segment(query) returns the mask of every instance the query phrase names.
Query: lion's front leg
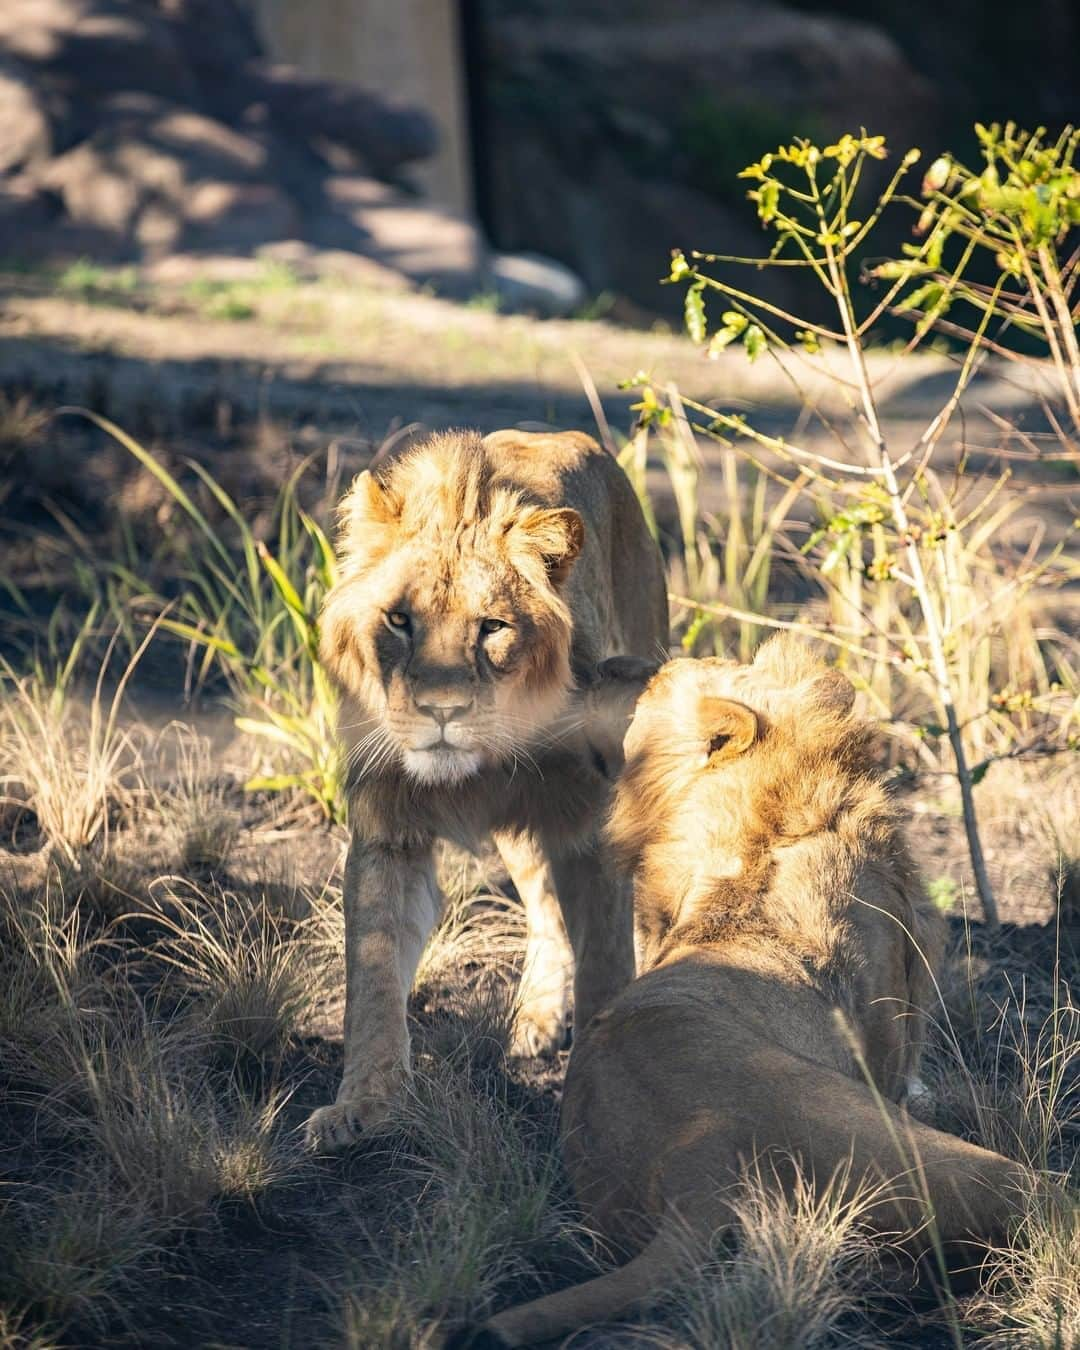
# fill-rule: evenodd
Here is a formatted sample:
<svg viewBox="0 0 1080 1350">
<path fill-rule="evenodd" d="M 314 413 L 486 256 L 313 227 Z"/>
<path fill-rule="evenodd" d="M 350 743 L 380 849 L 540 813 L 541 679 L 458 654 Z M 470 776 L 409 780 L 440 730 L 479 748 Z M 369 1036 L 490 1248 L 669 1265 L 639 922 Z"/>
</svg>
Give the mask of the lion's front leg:
<svg viewBox="0 0 1080 1350">
<path fill-rule="evenodd" d="M 346 864 L 344 886 L 346 988 L 343 1078 L 334 1104 L 315 1110 L 306 1125 L 307 1146 L 317 1151 L 336 1151 L 352 1143 L 364 1127 L 379 1124 L 400 1101 L 411 1076 L 406 1010 L 407 999 L 423 948 L 441 913 L 443 901 L 435 879 L 431 848 L 407 849 L 359 839 L 354 834 Z"/>
<path fill-rule="evenodd" d="M 494 840 L 525 909 L 527 928 L 527 943 L 518 999 L 511 1053 L 528 1057 L 555 1053 L 564 1044 L 573 978 L 573 955 L 559 906 L 552 869 L 538 840 L 531 834 L 497 832 Z"/>
</svg>

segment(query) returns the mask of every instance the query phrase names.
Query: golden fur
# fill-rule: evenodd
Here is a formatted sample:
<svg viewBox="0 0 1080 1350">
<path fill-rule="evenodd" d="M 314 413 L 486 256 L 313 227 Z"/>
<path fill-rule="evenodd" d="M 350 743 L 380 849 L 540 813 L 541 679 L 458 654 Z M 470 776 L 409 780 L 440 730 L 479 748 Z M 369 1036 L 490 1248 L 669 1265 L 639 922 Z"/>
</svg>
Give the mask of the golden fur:
<svg viewBox="0 0 1080 1350">
<path fill-rule="evenodd" d="M 563 1099 L 562 1140 L 567 1166 L 590 1221 L 630 1262 L 596 1280 L 498 1315 L 487 1326 L 486 1344 L 520 1345 L 555 1337 L 583 1324 L 617 1317 L 634 1303 L 662 1291 L 685 1260 L 687 1230 L 705 1240 L 731 1220 L 725 1196 L 747 1165 L 762 1158 L 783 1184 L 795 1159 L 822 1182 L 848 1171 L 849 1194 L 868 1176 L 881 1187 L 867 1220 L 887 1232 L 909 1231 L 923 1220 L 922 1186 L 929 1194 L 942 1242 L 954 1254 L 1002 1237 L 1021 1209 L 1022 1170 L 1005 1159 L 915 1122 L 899 1106 L 919 1060 L 931 974 L 941 943 L 940 922 L 926 903 L 894 809 L 873 770 L 868 727 L 853 714 L 851 686 L 786 636 L 766 643 L 750 668 L 716 660 L 672 662 L 648 682 L 625 738 L 626 763 L 611 813 L 609 838 L 622 867 L 633 873 L 647 970 L 586 1028 L 571 1057 Z M 625 723 L 625 688 L 618 688 L 614 735 Z"/>
<path fill-rule="evenodd" d="M 433 840 L 443 836 L 469 848 L 493 831 L 526 906 L 530 935 L 518 1028 L 521 1048 L 532 1053 L 553 1048 L 563 1037 L 569 966 L 565 927 L 579 958 L 576 980 L 577 1017 L 586 1018 L 633 976 L 632 920 L 628 894 L 603 873 L 594 841 L 608 798 L 610 781 L 565 716 L 577 676 L 616 652 L 655 653 L 667 640 L 667 616 L 662 564 L 633 492 L 614 460 L 584 434 L 454 433 L 434 437 L 358 478 L 341 504 L 340 579 L 327 598 L 322 621 L 322 657 L 341 692 L 340 733 L 347 751 L 352 839 L 345 883 L 347 992 L 344 1077 L 336 1104 L 315 1113 L 308 1132 L 313 1147 L 348 1144 L 362 1124 L 384 1116 L 409 1076 L 405 1000 L 421 949 L 443 906 L 430 865 Z"/>
</svg>

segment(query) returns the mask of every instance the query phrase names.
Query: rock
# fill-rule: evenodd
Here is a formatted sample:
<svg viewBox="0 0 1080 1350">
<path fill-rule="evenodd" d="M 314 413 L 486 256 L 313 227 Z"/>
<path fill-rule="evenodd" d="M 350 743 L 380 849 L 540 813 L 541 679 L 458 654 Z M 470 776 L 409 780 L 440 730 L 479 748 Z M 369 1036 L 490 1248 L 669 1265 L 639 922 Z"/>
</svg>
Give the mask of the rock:
<svg viewBox="0 0 1080 1350">
<path fill-rule="evenodd" d="M 579 309 L 585 301 L 587 293 L 584 282 L 573 271 L 554 260 L 533 254 L 495 254 L 489 265 L 490 280 L 504 308 L 537 314 L 547 317 L 565 316 Z"/>
<path fill-rule="evenodd" d="M 226 205 L 223 189 L 226 183 L 256 188 L 266 160 L 265 149 L 256 141 L 195 112 L 175 108 L 142 94 L 112 99 L 104 110 L 105 124 L 88 139 L 48 164 L 38 176 L 39 185 L 60 195 L 69 219 L 76 224 L 104 230 L 142 251 L 158 254 L 180 241 L 183 220 L 194 220 L 197 232 L 209 228 L 212 218 L 220 222 L 209 231 L 215 240 L 222 229 L 228 237 L 250 236 L 253 207 L 240 205 L 241 196 L 234 195 Z M 286 213 L 276 189 L 264 184 L 262 194 L 245 200 L 262 202 L 268 212 L 266 238 L 278 237 Z M 205 185 L 195 217 L 191 216 L 192 203 L 200 184 Z"/>
<path fill-rule="evenodd" d="M 418 109 L 391 104 L 342 82 L 318 79 L 264 61 L 249 0 L 0 0 L 0 246 L 12 253 L 85 253 L 111 262 L 134 258 L 156 265 L 180 248 L 215 257 L 259 254 L 268 244 L 293 242 L 313 275 L 349 275 L 359 286 L 408 288 L 416 278 L 464 295 L 476 291 L 484 274 L 486 247 L 475 226 L 361 173 L 389 174 L 432 151 L 437 140 L 433 119 Z"/>
<path fill-rule="evenodd" d="M 217 174 L 249 181 L 262 177 L 268 170 L 266 149 L 260 142 L 213 119 L 187 109 L 175 109 L 162 114 L 145 129 L 146 142 L 161 148 L 184 162 L 189 176 L 210 176 Z"/>
<path fill-rule="evenodd" d="M 122 238 L 127 236 L 133 224 L 140 202 L 141 188 L 131 175 L 110 164 L 108 156 L 88 141 L 50 162 L 37 179 L 40 186 L 59 195 L 68 218 L 77 225 L 94 227 Z"/>
<path fill-rule="evenodd" d="M 155 5 L 125 3 L 121 0 L 4 0 L 0 10 L 0 50 L 28 62 L 63 89 L 78 91 L 81 98 L 126 89 L 142 90 L 181 102 L 194 99 L 197 85 L 168 24 Z"/>
<path fill-rule="evenodd" d="M 269 239 L 294 237 L 298 222 L 294 207 L 281 192 L 269 183 L 243 183 L 216 181 L 204 181 L 196 185 L 191 192 L 184 210 L 186 225 L 183 237 L 185 247 L 212 252 L 251 252 Z"/>
<path fill-rule="evenodd" d="M 45 235 L 56 216 L 56 204 L 24 179 L 13 178 L 0 184 L 0 258 L 12 261 L 33 261 L 41 256 L 41 246 Z"/>
<path fill-rule="evenodd" d="M 136 12 L 130 4 L 93 0 L 75 22 L 56 31 L 56 49 L 42 63 L 45 72 L 63 86 L 78 89 L 80 97 L 123 90 L 139 90 L 178 102 L 195 102 L 198 87 L 168 24 L 162 20 L 153 7 L 143 6 Z M 12 0 L 17 8 L 28 0 Z"/>
<path fill-rule="evenodd" d="M 477 227 L 448 210 L 411 197 L 374 180 L 359 176 L 331 175 L 324 184 L 325 209 L 308 219 L 305 239 L 319 247 L 358 252 L 423 284 L 431 284 L 447 295 L 466 297 L 481 287 L 486 273 L 487 247 Z"/>
<path fill-rule="evenodd" d="M 52 151 L 52 138 L 49 120 L 26 67 L 22 63 L 0 56 L 0 175 L 17 171 L 46 159 Z"/>
<path fill-rule="evenodd" d="M 587 0 L 568 24 L 561 0 L 511 0 L 489 8 L 492 104 L 488 111 L 491 215 L 495 237 L 504 249 L 551 253 L 584 278 L 592 291 L 612 289 L 651 309 L 679 312 L 682 289 L 658 287 L 673 246 L 755 256 L 767 248 L 736 172 L 782 139 L 799 133 L 828 138 L 863 125 L 901 147 L 920 142 L 936 110 L 936 94 L 884 32 L 870 23 L 811 14 L 767 0 L 674 0 L 663 7 L 640 0 Z M 754 284 L 776 300 L 800 294 L 798 283 L 776 274 L 754 274 Z"/>
<path fill-rule="evenodd" d="M 339 143 L 358 155 L 371 172 L 378 176 L 388 175 L 403 164 L 430 156 L 437 146 L 437 130 L 431 117 L 419 109 L 392 106 L 352 86 L 304 75 L 290 67 L 255 64 L 239 73 L 238 84 L 248 102 L 265 105 L 271 122 L 312 138 Z"/>
<path fill-rule="evenodd" d="M 89 7 L 86 0 L 6 0 L 0 8 L 0 49 L 12 55 L 34 62 L 47 62 L 55 58 L 60 51 L 65 34 L 72 32 Z"/>
<path fill-rule="evenodd" d="M 253 9 L 234 0 L 160 0 L 160 10 L 172 26 L 175 39 L 190 66 L 200 78 L 222 76 L 231 80 L 242 66 L 260 59 L 262 51 L 254 20 Z"/>
</svg>

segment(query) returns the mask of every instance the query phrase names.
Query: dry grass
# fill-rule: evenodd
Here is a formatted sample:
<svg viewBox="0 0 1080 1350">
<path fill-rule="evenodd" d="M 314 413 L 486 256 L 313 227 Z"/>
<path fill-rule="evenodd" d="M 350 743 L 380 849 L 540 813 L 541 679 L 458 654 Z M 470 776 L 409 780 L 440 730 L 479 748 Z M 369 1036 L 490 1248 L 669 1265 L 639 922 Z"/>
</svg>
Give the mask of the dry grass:
<svg viewBox="0 0 1080 1350">
<path fill-rule="evenodd" d="M 61 889 L 55 868 L 37 889 L 5 892 L 0 970 L 0 1063 L 13 1109 L 33 1113 L 34 1131 L 0 1190 L 5 1206 L 0 1305 L 15 1335 L 84 1343 L 144 1313 L 146 1291 L 169 1270 L 211 1288 L 231 1246 L 230 1213 L 269 1214 L 243 1237 L 266 1299 L 280 1312 L 305 1295 L 319 1308 L 319 1343 L 436 1348 L 449 1331 L 511 1302 L 579 1280 L 600 1268 L 595 1244 L 575 1216 L 558 1169 L 554 1097 L 532 1085 L 530 1066 L 506 1060 L 521 924 L 499 897 L 463 886 L 449 909 L 413 998 L 416 1086 L 406 1113 L 343 1165 L 314 1163 L 302 1154 L 296 1130 L 308 1108 L 332 1087 L 337 1069 L 300 1037 L 306 1016 L 339 976 L 340 913 L 332 889 L 273 904 L 256 880 L 227 891 L 215 883 L 143 877 L 144 907 L 104 924 Z M 738 1239 L 688 1260 L 688 1278 L 632 1331 L 642 1345 L 793 1347 L 919 1343 L 921 1322 L 890 1312 L 859 1205 L 803 1183 L 787 1203 L 759 1178 L 749 1178 L 740 1206 Z M 1057 969 L 1027 954 L 1024 1000 L 1009 993 L 1009 949 L 992 949 L 974 929 L 959 936 L 928 1068 L 940 1124 L 1062 1172 L 1076 1159 L 1080 1027 L 1064 986 L 1077 975 L 1066 943 Z M 1036 1211 L 1015 1246 L 993 1258 L 985 1291 L 956 1314 L 989 1343 L 1068 1345 L 1075 1322 L 1076 1227 Z M 295 1287 L 285 1292 L 268 1275 L 281 1234 L 297 1224 L 319 1234 L 296 1257 Z M 178 1238 L 204 1233 L 187 1255 Z"/>
<path fill-rule="evenodd" d="M 81 707 L 67 659 L 30 672 L 6 670 L 0 721 L 0 789 L 53 855 L 32 879 L 0 884 L 0 1350 L 168 1339 L 173 1308 L 184 1309 L 187 1343 L 217 1343 L 240 1309 L 266 1308 L 266 1321 L 228 1332 L 259 1350 L 314 1345 L 438 1347 L 447 1332 L 512 1302 L 587 1278 L 601 1263 L 564 1190 L 555 1144 L 559 1066 L 511 1062 L 506 1055 L 523 944 L 522 911 L 494 892 L 474 862 L 448 854 L 439 865 L 449 904 L 419 968 L 410 1008 L 417 1079 L 405 1116 L 338 1163 L 305 1158 L 297 1134 L 307 1112 L 333 1094 L 340 1068 L 337 1044 L 309 1035 L 342 986 L 342 918 L 336 885 L 318 886 L 299 831 L 281 844 L 302 884 L 284 878 L 265 834 L 243 828 L 235 803 L 240 788 L 194 731 L 174 727 L 157 739 L 123 721 L 122 697 L 103 677 Z M 951 1326 L 925 1311 L 902 1323 L 887 1307 L 859 1208 L 803 1183 L 788 1204 L 758 1178 L 746 1182 L 738 1241 L 688 1256 L 688 1279 L 634 1329 L 611 1333 L 665 1346 L 802 1347 L 844 1344 L 940 1345 L 962 1321 L 987 1343 L 1065 1347 L 1080 1341 L 1075 1220 L 1037 1207 L 1014 1245 L 992 1258 L 984 1293 L 956 1308 Z M 805 622 L 845 641 L 835 651 L 894 734 L 897 758 L 909 769 L 940 769 L 942 741 L 924 725 L 941 719 L 923 669 L 887 660 L 914 622 L 900 586 L 871 578 L 872 533 L 827 573 L 803 553 L 809 488 L 787 489 L 730 450 L 705 452 L 679 421 L 628 441 L 622 460 L 644 493 L 649 456 L 667 469 L 670 584 L 695 602 L 677 611 L 686 648 L 747 655 L 770 622 Z M 1080 1028 L 1076 1006 L 1077 779 L 1040 760 L 1024 782 L 1024 866 L 1049 872 L 1058 857 L 1062 940 L 1007 932 L 997 941 L 959 924 L 927 1066 L 936 1122 L 1058 1175 L 1075 1171 L 1080 1142 Z M 1074 712 L 1080 658 L 1066 608 L 1042 609 L 1043 593 L 1077 577 L 1071 559 L 1059 556 L 1031 588 L 1021 583 L 1050 549 L 1015 552 L 1003 488 L 979 517 L 964 518 L 965 491 L 929 475 L 925 507 L 965 521 L 934 553 L 935 596 L 952 617 L 964 730 L 973 756 L 1007 753 L 1048 730 L 1060 738 Z M 301 644 L 256 553 L 251 632 L 268 635 L 257 656 L 274 675 L 279 709 L 303 719 L 313 706 L 311 684 L 295 687 Z M 163 595 L 200 559 L 197 527 L 176 507 L 173 539 L 146 565 Z M 318 605 L 318 534 L 303 532 L 291 498 L 280 556 L 304 586 L 305 613 Z M 1020 779 L 1012 761 L 993 766 L 978 792 L 1006 817 L 1019 815 Z M 218 542 L 233 547 L 230 521 L 208 480 L 183 477 Z M 198 616 L 213 627 L 234 577 L 217 554 Z M 42 434 L 32 409 L 0 405 L 0 425 L 22 441 Z M 316 521 L 327 521 L 337 461 L 304 507 Z M 331 762 L 326 718 L 307 721 L 312 762 Z M 638 362 L 629 338 L 615 363 L 623 375 Z M 101 556 L 128 557 L 113 536 Z M 262 496 L 235 482 L 235 502 Z M 686 370 L 702 394 L 712 377 Z M 722 492 L 709 497 L 712 464 Z"/>
<path fill-rule="evenodd" d="M 91 1172 L 50 1178 L 45 1183 L 26 1187 L 0 1201 L 0 1299 L 5 1307 L 0 1319 L 0 1345 L 34 1345 L 34 1335 L 48 1337 L 48 1327 L 61 1328 L 76 1320 L 100 1326 L 104 1317 L 118 1308 L 133 1268 L 153 1254 L 160 1229 L 149 1209 L 134 1199 L 123 1197 Z M 2 1339 L 6 1329 L 11 1341 Z"/>
<path fill-rule="evenodd" d="M 118 817 L 131 810 L 139 784 L 139 754 L 135 736 L 117 725 L 115 717 L 102 715 L 100 699 L 93 699 L 88 716 L 80 716 L 69 703 L 57 710 L 54 689 L 48 689 L 34 676 L 11 679 L 3 709 L 0 736 L 0 784 L 6 785 L 10 801 L 32 812 L 45 839 L 61 855 L 73 862 L 79 853 L 107 835 Z"/>
<path fill-rule="evenodd" d="M 162 821 L 178 861 L 185 870 L 219 874 L 226 869 L 238 839 L 241 825 L 240 813 L 230 804 L 225 779 L 215 772 L 209 740 L 182 723 L 172 723 L 158 740 L 154 758 L 160 763 L 163 758 L 170 764 L 167 786 L 153 793 L 154 810 Z"/>
<path fill-rule="evenodd" d="M 420 1197 L 417 1204 L 399 1216 L 404 1221 L 344 1301 L 342 1315 L 345 1345 L 357 1348 L 375 1345 L 422 1347 L 439 1344 L 448 1325 L 479 1320 L 508 1298 L 542 1290 L 545 1271 L 563 1266 L 583 1276 L 595 1269 L 595 1256 L 587 1233 L 575 1220 L 560 1190 L 560 1175 L 550 1130 L 517 1109 L 507 1092 L 507 1081 L 490 1058 L 490 1008 L 480 1005 L 477 1025 L 462 1032 L 456 1062 L 426 1058 L 390 1158 L 404 1197 Z M 510 1017 L 506 1014 L 500 1041 L 509 1037 Z"/>
<path fill-rule="evenodd" d="M 261 1058 L 279 1055 L 303 1019 L 311 1015 L 327 986 L 303 926 L 280 916 L 261 894 L 223 890 L 214 883 L 203 889 L 180 878 L 161 878 L 155 887 L 154 924 L 164 932 L 154 946 L 154 955 L 176 973 L 174 982 L 193 1002 L 194 1012 L 207 1035 L 237 1053 Z M 316 950 L 321 944 L 322 933 L 314 933 Z"/>
<path fill-rule="evenodd" d="M 972 1311 L 973 1320 L 993 1328 L 979 1344 L 1000 1347 L 1024 1347 L 1033 1350 L 1067 1350 L 1080 1344 L 1080 1201 L 1075 1201 L 1070 1211 L 1032 1195 L 1028 1214 L 1010 1246 L 994 1251 L 988 1260 L 985 1286 Z"/>
<path fill-rule="evenodd" d="M 845 1199 L 839 1177 L 826 1186 L 816 1185 L 795 1168 L 789 1195 L 785 1196 L 772 1178 L 751 1170 L 733 1204 L 737 1232 L 718 1235 L 715 1251 L 704 1256 L 687 1248 L 687 1277 L 668 1297 L 671 1327 L 650 1332 L 649 1342 L 667 1350 L 697 1350 L 720 1345 L 735 1350 L 814 1350 L 818 1347 L 873 1344 L 867 1323 L 875 1301 L 881 1301 L 880 1247 L 862 1221 L 874 1198 L 870 1188 Z"/>
</svg>

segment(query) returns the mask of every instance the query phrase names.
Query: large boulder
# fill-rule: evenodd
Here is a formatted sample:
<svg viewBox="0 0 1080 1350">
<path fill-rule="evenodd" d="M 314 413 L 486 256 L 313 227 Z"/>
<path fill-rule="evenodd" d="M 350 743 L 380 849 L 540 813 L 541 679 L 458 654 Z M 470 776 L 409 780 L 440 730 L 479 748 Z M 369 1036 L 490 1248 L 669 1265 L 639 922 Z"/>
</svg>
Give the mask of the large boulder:
<svg viewBox="0 0 1080 1350">
<path fill-rule="evenodd" d="M 0 175 L 9 174 L 45 160 L 52 151 L 52 132 L 45 105 L 26 67 L 16 60 L 0 56 Z"/>
<path fill-rule="evenodd" d="M 332 174 L 323 184 L 324 207 L 307 221 L 306 240 L 320 247 L 358 251 L 420 283 L 430 283 L 446 294 L 466 297 L 484 286 L 487 273 L 487 248 L 477 226 L 445 209 L 417 199 L 368 177 Z"/>
<path fill-rule="evenodd" d="M 155 253 L 178 244 L 201 184 L 214 185 L 198 200 L 195 229 L 251 209 L 224 205 L 223 185 L 255 187 L 266 172 L 266 151 L 259 142 L 198 113 L 174 107 L 146 95 L 114 98 L 103 112 L 103 125 L 90 137 L 44 167 L 36 178 L 40 186 L 60 196 L 69 221 L 111 233 L 119 243 Z M 268 187 L 261 200 L 269 209 L 273 190 Z"/>
<path fill-rule="evenodd" d="M 0 9 L 0 50 L 34 63 L 40 73 L 66 92 L 77 91 L 81 100 L 120 90 L 139 90 L 177 101 L 190 101 L 198 88 L 169 24 L 153 4 L 136 5 L 119 0 L 5 0 Z"/>
<path fill-rule="evenodd" d="M 394 177 L 402 165 L 429 155 L 435 146 L 435 126 L 427 113 L 368 94 L 343 82 L 320 80 L 264 61 L 249 0 L 0 0 L 0 251 L 30 256 L 88 254 L 108 260 L 158 261 L 179 249 L 207 256 L 256 255 L 267 243 L 287 241 L 364 254 L 380 277 L 385 269 L 465 295 L 481 286 L 487 256 L 477 227 L 375 180 Z"/>
</svg>

